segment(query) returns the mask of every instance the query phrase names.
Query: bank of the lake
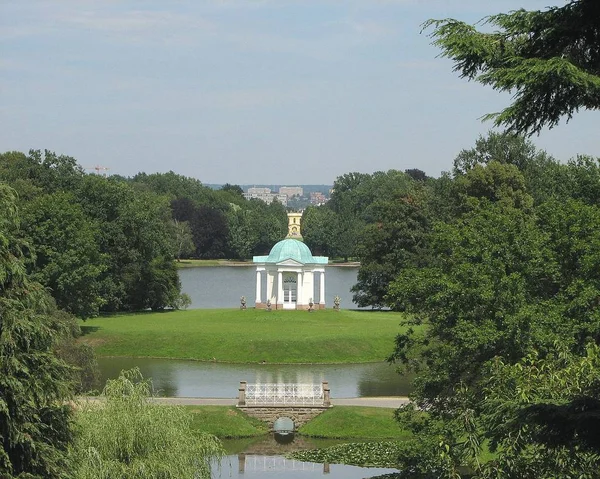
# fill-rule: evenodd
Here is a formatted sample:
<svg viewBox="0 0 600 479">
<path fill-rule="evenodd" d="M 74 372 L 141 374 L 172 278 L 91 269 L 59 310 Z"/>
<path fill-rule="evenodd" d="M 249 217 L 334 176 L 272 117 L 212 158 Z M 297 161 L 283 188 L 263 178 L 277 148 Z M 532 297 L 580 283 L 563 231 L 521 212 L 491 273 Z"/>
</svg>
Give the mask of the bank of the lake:
<svg viewBox="0 0 600 479">
<path fill-rule="evenodd" d="M 246 310 L 234 309 L 195 310 L 117 315 L 90 319 L 82 326 L 83 336 L 80 340 L 94 347 L 97 355 L 102 356 L 165 358 L 238 363 L 358 363 L 383 361 L 393 349 L 395 336 L 406 329 L 403 314 L 391 312 L 343 310 L 322 310 L 311 313 L 304 311 L 268 311 L 250 308 Z"/>
</svg>

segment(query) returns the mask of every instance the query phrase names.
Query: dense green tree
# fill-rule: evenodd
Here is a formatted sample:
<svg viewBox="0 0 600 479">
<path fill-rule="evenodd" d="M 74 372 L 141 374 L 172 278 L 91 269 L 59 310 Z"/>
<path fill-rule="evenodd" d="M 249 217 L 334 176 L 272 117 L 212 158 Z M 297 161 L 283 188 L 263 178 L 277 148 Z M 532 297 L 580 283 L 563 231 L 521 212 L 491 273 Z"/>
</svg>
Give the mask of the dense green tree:
<svg viewBox="0 0 600 479">
<path fill-rule="evenodd" d="M 48 150 L 43 153 L 39 150 L 30 150 L 28 155 L 18 152 L 10 152 L 0 155 L 0 180 L 12 185 L 16 188 L 19 193 L 28 193 L 34 188 L 47 193 L 51 193 L 59 191 L 70 191 L 77 187 L 85 175 L 83 169 L 74 158 L 64 155 L 59 155 Z"/>
<path fill-rule="evenodd" d="M 336 233 L 338 219 L 337 215 L 333 210 L 326 206 L 309 206 L 304 210 L 301 222 L 301 230 L 304 241 L 314 254 L 329 256 L 335 256 Z"/>
<path fill-rule="evenodd" d="M 108 266 L 102 277 L 101 286 L 101 295 L 105 302 L 103 309 L 109 311 L 154 308 L 177 307 L 179 303 L 180 285 L 173 261 L 175 254 L 174 250 L 171 211 L 168 199 L 147 191 L 136 191 L 130 184 L 94 175 L 87 175 L 77 193 L 77 197 L 85 213 L 100 226 L 99 242 L 100 252 L 108 256 Z"/>
<path fill-rule="evenodd" d="M 72 393 L 70 378 L 71 368 L 53 353 L 60 338 L 65 336 L 64 325 L 56 314 L 54 302 L 41 285 L 32 281 L 27 277 L 24 260 L 29 248 L 18 238 L 19 223 L 14 190 L 0 183 L 0 476 L 4 478 L 56 478 L 63 477 L 67 468 L 65 452 L 71 437 L 70 426 L 70 408 L 66 404 Z"/>
<path fill-rule="evenodd" d="M 494 119 L 496 125 L 502 126 L 519 133 L 539 133 L 543 128 L 556 126 L 562 117 L 569 119 L 581 108 L 593 110 L 600 108 L 600 6 L 597 0 L 571 0 L 563 7 L 550 7 L 543 11 L 532 11 L 520 10 L 488 17 L 482 22 L 492 27 L 483 32 L 468 24 L 452 19 L 427 21 L 424 28 L 433 27 L 434 44 L 441 48 L 442 55 L 454 60 L 454 69 L 464 78 L 477 81 L 494 89 L 513 93 L 514 102 L 501 112 L 486 115 L 485 119 Z"/>
<path fill-rule="evenodd" d="M 533 198 L 535 204 L 540 204 L 550 199 L 566 197 L 572 194 L 570 186 L 570 176 L 566 167 L 558 162 L 544 151 L 538 150 L 533 143 L 520 135 L 507 133 L 489 132 L 487 136 L 481 136 L 477 139 L 473 148 L 462 150 L 454 160 L 453 172 L 455 177 L 459 177 L 477 166 L 485 166 L 491 162 L 515 166 L 523 176 L 525 181 L 525 189 Z"/>
<path fill-rule="evenodd" d="M 425 181 L 429 178 L 424 171 L 421 170 L 416 168 L 411 168 L 413 169 L 407 169 L 403 172 L 406 174 L 416 181 Z"/>
<path fill-rule="evenodd" d="M 85 318 L 97 315 L 100 308 L 104 302 L 100 294 L 100 278 L 106 267 L 107 256 L 100 253 L 97 238 L 99 234 L 97 226 L 90 222 L 71 193 L 54 193 L 39 196 L 25 203 L 21 213 L 24 236 L 35 246 L 36 253 L 30 267 L 32 278 L 48 287 L 59 307 L 80 317 Z"/>
<path fill-rule="evenodd" d="M 179 198 L 187 198 L 194 201 L 197 204 L 204 204 L 212 206 L 216 206 L 219 202 L 215 191 L 210 188 L 203 185 L 200 180 L 190 177 L 177 174 L 172 171 L 165 173 L 154 173 L 152 174 L 140 173 L 133 177 L 131 182 L 141 189 L 145 189 L 153 192 L 157 194 L 166 196 L 170 199 Z"/>
<path fill-rule="evenodd" d="M 369 207 L 377 221 L 366 226 L 360 235 L 356 252 L 361 264 L 358 274 L 357 284 L 352 287 L 354 301 L 357 305 L 379 308 L 388 305 L 386 298 L 389 285 L 403 268 L 419 266 L 422 262 L 421 257 L 426 249 L 426 244 L 430 226 L 423 204 L 423 199 L 413 194 L 378 201 Z"/>
<path fill-rule="evenodd" d="M 417 361 L 423 369 L 418 380 L 418 395 L 423 404 L 443 402 L 452 395 L 454 385 L 459 381 L 476 382 L 480 376 L 480 369 L 484 363 L 499 354 L 514 360 L 526 355 L 533 344 L 550 348 L 555 337 L 547 331 L 553 327 L 548 322 L 561 321 L 550 312 L 547 303 L 556 291 L 557 265 L 546 234 L 538 228 L 534 217 L 526 212 L 498 203 L 491 203 L 469 213 L 453 224 L 437 224 L 431 239 L 430 259 L 427 267 L 404 269 L 390 286 L 387 300 L 395 308 L 413 313 L 416 323 L 427 323 L 427 335 L 422 335 L 416 330 L 397 338 L 396 358 L 410 365 Z"/>
<path fill-rule="evenodd" d="M 255 246 L 258 242 L 258 232 L 256 228 L 255 221 L 259 218 L 250 210 L 245 210 L 237 206 L 231 209 L 227 215 L 229 235 L 228 244 L 228 249 L 232 258 L 241 259 L 246 259 L 251 257 Z"/>
<path fill-rule="evenodd" d="M 187 221 L 179 221 L 175 219 L 172 224 L 173 228 L 173 232 L 175 249 L 175 256 L 178 262 L 182 257 L 187 258 L 195 251 L 195 244 L 194 246 L 192 231 Z"/>
<path fill-rule="evenodd" d="M 399 412 L 400 421 L 420 435 L 421 443 L 405 452 L 400 464 L 413 465 L 420 449 L 441 442 L 446 460 L 440 465 L 448 474 L 466 464 L 477 471 L 477 477 L 587 477 L 583 472 L 597 469 L 599 449 L 591 449 L 583 424 L 597 417 L 600 409 L 597 401 L 599 369 L 595 352 L 592 360 L 585 359 L 589 344 L 600 344 L 600 317 L 596 307 L 600 292 L 600 208 L 577 200 L 550 201 L 536 208 L 515 208 L 514 204 L 492 199 L 484 191 L 476 206 L 453 221 L 437 224 L 431 237 L 428 262 L 424 267 L 403 269 L 389 288 L 388 299 L 394 308 L 410 312 L 415 325 L 425 325 L 397 337 L 393 358 L 405 368 L 418 370 L 414 398 L 417 405 L 429 409 L 428 419 L 423 422 L 410 407 Z M 497 448 L 500 455 L 486 466 L 481 461 L 484 441 Z"/>
</svg>

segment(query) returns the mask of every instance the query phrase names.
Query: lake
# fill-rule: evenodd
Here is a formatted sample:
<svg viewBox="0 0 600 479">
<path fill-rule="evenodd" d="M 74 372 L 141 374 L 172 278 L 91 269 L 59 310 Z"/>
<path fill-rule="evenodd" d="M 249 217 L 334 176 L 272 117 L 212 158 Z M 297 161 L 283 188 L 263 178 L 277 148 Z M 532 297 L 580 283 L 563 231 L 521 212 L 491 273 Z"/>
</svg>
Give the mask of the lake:
<svg viewBox="0 0 600 479">
<path fill-rule="evenodd" d="M 190 308 L 194 309 L 203 308 L 228 308 L 240 306 L 240 296 L 246 296 L 248 306 L 253 306 L 255 301 L 256 281 L 256 270 L 253 265 L 246 266 L 214 267 L 183 268 L 178 271 L 182 285 L 182 291 L 190 296 L 192 303 Z M 358 267 L 338 266 L 327 266 L 325 276 L 325 299 L 327 307 L 332 307 L 333 299 L 337 294 L 341 299 L 340 307 L 345 308 L 358 308 L 352 301 L 352 294 L 349 289 L 355 284 L 357 279 Z M 319 303 L 319 275 L 316 275 L 314 300 Z M 266 292 L 266 275 L 263 274 L 262 292 Z"/>
<path fill-rule="evenodd" d="M 329 382 L 332 398 L 393 396 L 406 396 L 410 391 L 409 378 L 399 376 L 395 371 L 394 366 L 384 362 L 359 364 L 235 364 L 148 358 L 120 358 L 98 358 L 103 382 L 109 378 L 116 378 L 123 369 L 139 368 L 145 378 L 152 378 L 154 387 L 162 397 L 189 397 L 232 398 L 237 397 L 240 380 L 252 383 L 320 383 L 325 380 Z"/>
</svg>

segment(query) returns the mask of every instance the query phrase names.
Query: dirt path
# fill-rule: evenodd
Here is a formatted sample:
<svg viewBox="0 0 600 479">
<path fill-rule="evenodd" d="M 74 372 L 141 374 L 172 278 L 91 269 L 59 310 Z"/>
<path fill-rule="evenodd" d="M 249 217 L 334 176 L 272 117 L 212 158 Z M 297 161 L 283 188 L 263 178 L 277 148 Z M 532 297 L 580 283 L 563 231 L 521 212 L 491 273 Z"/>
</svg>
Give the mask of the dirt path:
<svg viewBox="0 0 600 479">
<path fill-rule="evenodd" d="M 408 397 L 367 397 L 363 398 L 331 398 L 331 405 L 350 406 L 363 406 L 389 408 L 397 408 L 409 402 Z M 237 399 L 233 398 L 202 398 L 180 397 L 178 398 L 155 398 L 156 401 L 162 404 L 187 405 L 224 405 L 229 406 L 237 404 Z"/>
</svg>

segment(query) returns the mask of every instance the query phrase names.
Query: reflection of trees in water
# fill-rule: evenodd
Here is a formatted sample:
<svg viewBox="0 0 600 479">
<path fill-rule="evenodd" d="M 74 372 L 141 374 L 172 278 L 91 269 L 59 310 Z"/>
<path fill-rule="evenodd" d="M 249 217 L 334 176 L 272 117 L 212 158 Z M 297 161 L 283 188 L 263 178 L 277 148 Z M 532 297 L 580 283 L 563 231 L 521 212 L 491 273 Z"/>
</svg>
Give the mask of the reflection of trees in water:
<svg viewBox="0 0 600 479">
<path fill-rule="evenodd" d="M 370 368 L 366 368 L 362 371 L 357 383 L 358 392 L 360 397 L 395 396 L 406 396 L 410 393 L 412 389 L 410 384 L 412 380 L 412 376 L 402 376 L 397 373 L 394 365 L 390 364 L 387 368 L 376 367 Z"/>
</svg>

